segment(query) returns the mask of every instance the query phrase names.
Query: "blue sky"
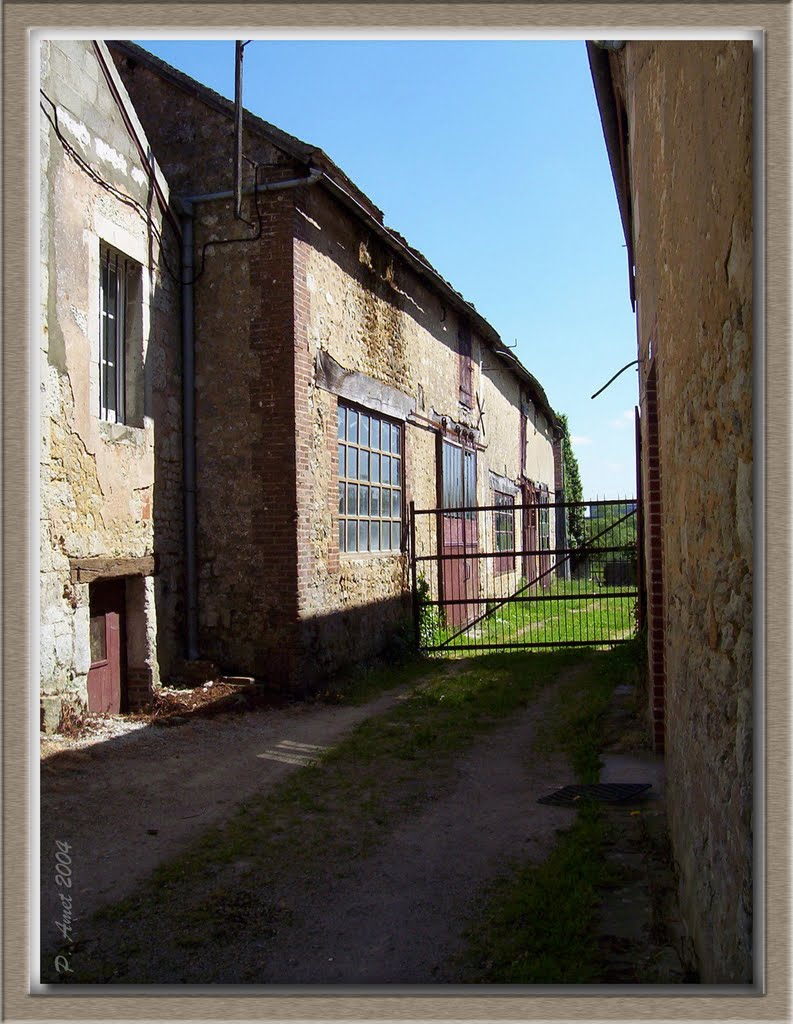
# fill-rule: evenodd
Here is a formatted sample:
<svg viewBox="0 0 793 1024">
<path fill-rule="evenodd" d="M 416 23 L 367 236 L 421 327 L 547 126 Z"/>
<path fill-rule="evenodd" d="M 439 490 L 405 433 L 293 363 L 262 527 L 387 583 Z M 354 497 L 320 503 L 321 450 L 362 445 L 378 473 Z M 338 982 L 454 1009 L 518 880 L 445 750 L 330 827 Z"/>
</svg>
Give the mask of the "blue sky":
<svg viewBox="0 0 793 1024">
<path fill-rule="evenodd" d="M 621 367 L 636 357 L 635 320 L 629 303 L 626 252 L 584 45 L 582 40 L 315 40 L 255 39 L 245 48 L 244 101 L 247 108 L 291 134 L 323 149 L 384 212 L 386 224 L 403 234 L 492 325 L 543 385 L 553 408 L 568 415 L 586 497 L 634 495 L 635 487 L 633 409 L 637 401 L 637 370 L 630 368 L 595 401 L 589 397 Z M 234 41 L 135 40 L 167 62 L 231 99 L 234 93 Z"/>
</svg>

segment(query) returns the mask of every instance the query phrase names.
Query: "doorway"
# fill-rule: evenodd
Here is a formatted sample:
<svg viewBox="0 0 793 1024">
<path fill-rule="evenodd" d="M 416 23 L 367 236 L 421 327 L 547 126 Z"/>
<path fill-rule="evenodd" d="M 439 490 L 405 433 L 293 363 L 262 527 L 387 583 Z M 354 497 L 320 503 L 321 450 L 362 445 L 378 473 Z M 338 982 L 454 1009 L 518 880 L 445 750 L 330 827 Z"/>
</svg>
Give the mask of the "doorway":
<svg viewBox="0 0 793 1024">
<path fill-rule="evenodd" d="M 88 700 L 88 710 L 93 713 L 118 714 L 124 705 L 126 652 L 125 607 L 126 599 L 124 578 L 98 581 L 91 584 L 89 593 L 90 609 L 90 667 L 87 680 Z"/>
</svg>

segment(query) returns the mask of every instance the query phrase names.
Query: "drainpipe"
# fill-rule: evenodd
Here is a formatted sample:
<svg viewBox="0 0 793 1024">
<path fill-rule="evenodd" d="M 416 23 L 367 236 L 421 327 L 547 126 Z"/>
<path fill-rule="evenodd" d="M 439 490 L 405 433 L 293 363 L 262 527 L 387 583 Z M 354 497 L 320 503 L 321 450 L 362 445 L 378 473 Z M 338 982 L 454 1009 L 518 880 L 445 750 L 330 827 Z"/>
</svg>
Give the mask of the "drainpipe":
<svg viewBox="0 0 793 1024">
<path fill-rule="evenodd" d="M 225 191 L 187 197 L 179 200 L 182 233 L 181 242 L 181 286 L 182 308 L 181 334 L 182 366 L 183 436 L 182 446 L 184 491 L 183 514 L 186 602 L 186 623 L 185 651 L 188 662 L 199 658 L 198 625 L 197 547 L 195 405 L 195 347 L 194 288 L 195 276 L 193 255 L 194 241 L 194 204 L 235 197 L 235 189 Z M 263 184 L 244 190 L 243 194 L 282 190 L 313 184 L 321 179 L 323 172 L 312 167 L 307 177 Z M 242 242 L 249 240 L 241 237 Z"/>
<path fill-rule="evenodd" d="M 184 526 L 185 581 L 186 591 L 186 660 L 198 659 L 197 571 L 196 548 L 196 458 L 195 435 L 195 386 L 193 226 L 194 218 L 192 204 L 186 201 L 182 206 L 181 222 L 182 230 L 181 286 L 182 298 L 182 377 L 183 435 Z"/>
</svg>

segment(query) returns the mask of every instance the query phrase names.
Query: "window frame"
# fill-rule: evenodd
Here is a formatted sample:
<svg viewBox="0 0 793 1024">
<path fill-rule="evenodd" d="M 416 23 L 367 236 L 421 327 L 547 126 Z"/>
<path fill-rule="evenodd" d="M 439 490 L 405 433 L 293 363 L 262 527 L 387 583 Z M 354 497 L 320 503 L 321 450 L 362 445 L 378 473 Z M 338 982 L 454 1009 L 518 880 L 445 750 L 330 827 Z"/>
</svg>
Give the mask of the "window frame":
<svg viewBox="0 0 793 1024">
<path fill-rule="evenodd" d="M 494 574 L 501 574 L 515 571 L 515 540 L 516 536 L 515 519 L 515 499 L 514 495 L 494 489 L 494 505 L 503 506 L 503 511 L 499 510 L 493 512 L 493 532 L 494 552 L 509 552 L 506 554 L 497 553 L 494 559 Z M 500 546 L 500 538 L 507 537 L 505 546 Z M 506 530 L 499 524 L 507 523 Z"/>
<path fill-rule="evenodd" d="M 476 520 L 476 511 L 470 511 L 463 513 L 445 511 L 450 509 L 475 507 L 477 490 L 477 454 L 475 449 L 442 436 L 441 441 L 441 507 L 448 518 L 458 519 L 464 517 L 468 521 Z M 452 458 L 459 459 L 459 466 L 455 467 L 451 465 Z M 454 497 L 455 492 L 459 493 L 461 499 L 459 503 Z M 472 467 L 472 475 L 468 471 L 469 463 Z"/>
<path fill-rule="evenodd" d="M 405 432 L 403 423 L 374 410 L 339 399 L 337 403 L 337 474 L 336 537 L 339 554 L 345 557 L 392 557 L 403 553 L 405 513 L 404 482 Z M 391 432 L 388 451 L 382 448 L 383 425 L 396 432 L 396 448 Z M 389 482 L 382 481 L 382 458 L 389 458 Z M 375 487 L 378 493 L 377 515 L 372 513 L 372 493 Z M 383 495 L 388 494 L 391 515 L 383 515 Z M 371 480 L 373 459 L 378 459 L 378 481 Z M 378 447 L 373 446 L 372 422 L 377 422 Z M 378 548 L 372 548 L 373 524 L 377 524 Z M 367 425 L 366 443 L 362 443 L 361 425 L 365 418 Z M 384 523 L 388 531 L 388 547 L 383 547 Z M 363 536 L 362 524 L 365 524 L 366 548 L 360 547 Z M 366 458 L 366 476 L 362 475 L 362 452 Z M 363 512 L 362 488 L 366 488 L 366 508 Z M 351 430 L 350 413 L 355 415 L 355 429 Z M 355 501 L 357 511 L 350 513 L 350 501 Z M 353 523 L 355 547 L 349 546 L 353 535 L 350 531 Z M 356 467 L 354 475 L 347 475 L 352 464 Z M 394 516 L 395 496 L 398 514 Z M 397 463 L 395 480 L 393 469 Z"/>
<path fill-rule="evenodd" d="M 130 261 L 123 253 L 104 242 L 100 242 L 99 267 L 99 419 L 105 422 L 123 424 L 127 423 L 127 304 Z M 112 363 L 109 357 L 109 325 L 111 321 L 114 347 L 114 357 Z M 112 291 L 114 310 L 111 314 L 109 299 Z M 112 391 L 114 406 L 109 405 L 109 396 Z M 111 269 L 114 279 L 111 285 Z"/>
</svg>

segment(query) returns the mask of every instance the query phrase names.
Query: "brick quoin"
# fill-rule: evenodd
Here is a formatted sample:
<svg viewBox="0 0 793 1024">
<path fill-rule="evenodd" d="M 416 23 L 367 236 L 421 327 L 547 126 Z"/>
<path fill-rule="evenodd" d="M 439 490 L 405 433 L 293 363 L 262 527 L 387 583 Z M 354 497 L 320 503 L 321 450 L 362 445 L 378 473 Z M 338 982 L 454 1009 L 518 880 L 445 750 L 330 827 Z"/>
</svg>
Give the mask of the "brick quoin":
<svg viewBox="0 0 793 1024">
<path fill-rule="evenodd" d="M 658 412 L 656 378 L 656 366 L 653 362 L 646 379 L 643 424 L 646 432 L 643 440 L 647 458 L 645 478 L 647 567 L 648 669 L 650 677 L 651 704 L 649 710 L 655 747 L 658 752 L 663 752 L 665 743 L 665 657 L 664 604 L 661 483 L 660 462 L 658 440 Z"/>
</svg>

